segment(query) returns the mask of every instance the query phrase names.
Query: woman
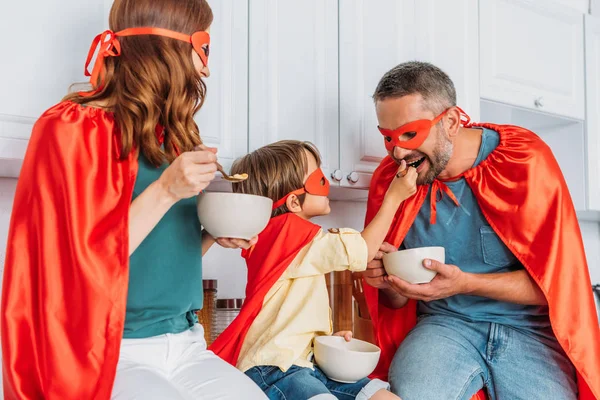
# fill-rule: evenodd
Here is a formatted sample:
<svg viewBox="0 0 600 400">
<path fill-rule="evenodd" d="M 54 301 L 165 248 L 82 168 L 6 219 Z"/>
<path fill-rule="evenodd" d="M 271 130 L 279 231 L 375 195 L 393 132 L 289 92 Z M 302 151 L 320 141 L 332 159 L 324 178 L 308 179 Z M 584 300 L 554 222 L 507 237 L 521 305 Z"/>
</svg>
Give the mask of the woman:
<svg viewBox="0 0 600 400">
<path fill-rule="evenodd" d="M 116 0 L 110 13 L 110 30 L 99 36 L 92 46 L 90 59 L 98 44 L 100 48 L 92 74 L 92 92 L 74 93 L 42 115 L 34 127 L 17 188 L 8 242 L 2 302 L 2 340 L 5 399 L 189 399 L 204 398 L 263 399 L 263 393 L 243 374 L 208 351 L 194 311 L 202 307 L 202 256 L 215 241 L 201 230 L 196 213 L 195 196 L 209 185 L 216 170 L 216 151 L 202 146 L 193 115 L 202 105 L 206 91 L 202 78 L 208 76 L 209 30 L 213 14 L 205 0 Z M 223 239 L 219 243 L 226 247 L 247 247 L 254 243 Z"/>
</svg>

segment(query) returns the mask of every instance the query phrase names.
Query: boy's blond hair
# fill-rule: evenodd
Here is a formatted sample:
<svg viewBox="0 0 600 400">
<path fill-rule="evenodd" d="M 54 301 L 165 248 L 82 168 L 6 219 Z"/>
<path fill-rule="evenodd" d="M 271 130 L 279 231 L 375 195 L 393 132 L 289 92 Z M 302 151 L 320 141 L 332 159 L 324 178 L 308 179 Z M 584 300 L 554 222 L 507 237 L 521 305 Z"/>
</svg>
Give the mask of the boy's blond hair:
<svg viewBox="0 0 600 400">
<path fill-rule="evenodd" d="M 233 184 L 233 191 L 237 193 L 253 194 L 270 198 L 275 202 L 294 190 L 302 188 L 304 183 L 304 178 L 308 170 L 308 162 L 306 151 L 314 156 L 318 166 L 322 163 L 318 149 L 312 143 L 294 140 L 282 140 L 260 148 L 235 161 L 231 169 L 231 174 L 237 174 L 248 173 L 248 180 Z M 272 211 L 271 218 L 289 212 L 285 204 Z M 298 195 L 301 205 L 306 195 Z"/>
</svg>

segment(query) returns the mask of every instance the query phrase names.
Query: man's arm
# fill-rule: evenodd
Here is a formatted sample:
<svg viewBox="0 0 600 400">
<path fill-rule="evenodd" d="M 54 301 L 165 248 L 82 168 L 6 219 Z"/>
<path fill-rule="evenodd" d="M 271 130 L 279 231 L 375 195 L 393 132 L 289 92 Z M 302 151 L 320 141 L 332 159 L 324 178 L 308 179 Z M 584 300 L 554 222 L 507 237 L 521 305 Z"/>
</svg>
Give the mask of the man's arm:
<svg viewBox="0 0 600 400">
<path fill-rule="evenodd" d="M 446 298 L 458 294 L 475 295 L 512 303 L 527 305 L 546 305 L 547 301 L 544 295 L 535 282 L 529 275 L 526 270 L 502 273 L 486 274 L 476 274 L 463 272 L 455 265 L 443 264 L 433 260 L 424 260 L 423 266 L 438 273 L 430 283 L 424 284 L 411 284 L 394 276 L 389 276 L 384 279 L 394 291 L 400 295 L 408 298 L 425 301 L 431 301 Z"/>
</svg>

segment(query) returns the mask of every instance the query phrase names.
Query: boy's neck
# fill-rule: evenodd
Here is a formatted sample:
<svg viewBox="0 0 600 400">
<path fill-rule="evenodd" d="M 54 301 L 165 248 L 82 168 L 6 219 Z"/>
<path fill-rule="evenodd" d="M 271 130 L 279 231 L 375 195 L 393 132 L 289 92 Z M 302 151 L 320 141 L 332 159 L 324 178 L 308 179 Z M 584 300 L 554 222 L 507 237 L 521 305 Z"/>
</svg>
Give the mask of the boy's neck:
<svg viewBox="0 0 600 400">
<path fill-rule="evenodd" d="M 305 215 L 304 212 L 300 211 L 301 212 L 292 212 L 292 213 L 301 218 L 308 221 L 313 217 Z"/>
</svg>

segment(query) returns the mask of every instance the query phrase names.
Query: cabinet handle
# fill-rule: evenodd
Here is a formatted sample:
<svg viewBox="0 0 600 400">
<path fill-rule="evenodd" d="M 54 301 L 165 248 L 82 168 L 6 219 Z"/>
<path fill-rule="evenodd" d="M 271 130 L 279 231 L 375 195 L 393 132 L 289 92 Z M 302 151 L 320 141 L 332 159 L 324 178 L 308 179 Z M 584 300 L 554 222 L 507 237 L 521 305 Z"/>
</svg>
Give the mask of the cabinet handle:
<svg viewBox="0 0 600 400">
<path fill-rule="evenodd" d="M 352 183 L 357 183 L 359 180 L 359 175 L 357 172 L 353 171 L 347 176 L 347 180 Z"/>
<path fill-rule="evenodd" d="M 343 179 L 343 174 L 341 170 L 337 169 L 338 170 L 334 170 L 331 174 L 331 177 L 334 181 L 339 182 Z"/>
<path fill-rule="evenodd" d="M 543 98 L 541 97 L 539 97 L 534 100 L 534 105 L 538 108 L 542 108 L 544 107 Z"/>
</svg>

